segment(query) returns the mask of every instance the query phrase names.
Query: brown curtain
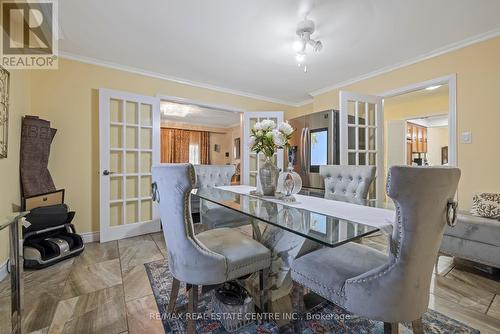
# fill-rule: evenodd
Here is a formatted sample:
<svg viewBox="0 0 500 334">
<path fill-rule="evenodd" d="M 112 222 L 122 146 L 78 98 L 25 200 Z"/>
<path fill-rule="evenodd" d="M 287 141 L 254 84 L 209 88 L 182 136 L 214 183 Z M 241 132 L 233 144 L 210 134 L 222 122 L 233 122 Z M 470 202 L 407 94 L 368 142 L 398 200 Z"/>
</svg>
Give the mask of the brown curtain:
<svg viewBox="0 0 500 334">
<path fill-rule="evenodd" d="M 203 164 L 210 164 L 210 137 L 209 132 L 203 131 L 204 132 L 200 132 L 200 163 Z"/>
<path fill-rule="evenodd" d="M 194 144 L 198 145 L 199 153 L 199 161 L 192 161 L 193 163 L 208 164 L 210 163 L 210 159 L 209 155 L 210 149 L 209 132 L 203 131 L 195 131 L 179 129 L 165 128 L 161 128 L 161 162 L 166 163 L 185 163 L 189 162 L 189 146 Z"/>
</svg>

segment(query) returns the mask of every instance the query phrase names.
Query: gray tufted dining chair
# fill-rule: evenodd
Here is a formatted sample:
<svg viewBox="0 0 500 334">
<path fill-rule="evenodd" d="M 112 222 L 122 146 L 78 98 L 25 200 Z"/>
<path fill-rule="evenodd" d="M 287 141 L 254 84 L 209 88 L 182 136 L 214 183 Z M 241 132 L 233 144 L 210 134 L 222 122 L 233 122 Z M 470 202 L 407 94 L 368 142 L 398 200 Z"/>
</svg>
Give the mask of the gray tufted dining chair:
<svg viewBox="0 0 500 334">
<path fill-rule="evenodd" d="M 376 167 L 372 166 L 361 166 L 339 165 L 325 165 L 320 167 L 320 176 L 324 178 L 325 188 L 325 197 L 341 196 L 353 199 L 366 199 L 367 197 L 370 186 L 375 177 Z"/>
<path fill-rule="evenodd" d="M 210 229 L 222 227 L 235 227 L 250 223 L 249 222 L 249 217 L 232 210 L 210 202 L 201 200 L 197 197 L 193 196 L 191 200 L 192 210 L 194 206 L 199 208 L 201 222 Z M 235 173 L 236 169 L 235 165 L 194 165 L 196 176 L 196 187 L 200 192 L 207 190 L 211 187 L 223 186 L 227 186 L 231 185 L 231 178 Z"/>
<path fill-rule="evenodd" d="M 292 279 L 352 313 L 375 320 L 383 321 L 386 333 L 397 333 L 398 323 L 412 321 L 414 333 L 423 333 L 421 317 L 428 307 L 430 285 L 434 261 L 437 255 L 447 220 L 448 203 L 454 198 L 460 176 L 460 170 L 456 168 L 440 167 L 414 167 L 392 166 L 389 171 L 387 185 L 387 195 L 394 200 L 396 208 L 396 220 L 393 224 L 393 232 L 390 238 L 390 252 L 388 256 L 366 246 L 355 243 L 348 243 L 335 248 L 324 248 L 301 257 L 292 264 Z"/>
<path fill-rule="evenodd" d="M 191 191 L 196 184 L 194 167 L 190 164 L 163 164 L 152 168 L 153 185 L 155 198 L 159 203 L 160 216 L 168 251 L 168 265 L 173 278 L 172 288 L 169 301 L 168 312 L 174 312 L 180 282 L 185 282 L 189 292 L 188 313 L 195 313 L 197 308 L 198 286 L 219 284 L 245 276 L 256 272 L 260 272 L 261 294 L 261 305 L 264 311 L 267 307 L 267 271 L 270 265 L 271 257 L 270 251 L 260 243 L 233 229 L 225 228 L 210 230 L 195 235 L 191 218 L 190 205 Z M 188 322 L 188 333 L 194 333 L 195 327 L 195 321 L 191 318 Z"/>
</svg>

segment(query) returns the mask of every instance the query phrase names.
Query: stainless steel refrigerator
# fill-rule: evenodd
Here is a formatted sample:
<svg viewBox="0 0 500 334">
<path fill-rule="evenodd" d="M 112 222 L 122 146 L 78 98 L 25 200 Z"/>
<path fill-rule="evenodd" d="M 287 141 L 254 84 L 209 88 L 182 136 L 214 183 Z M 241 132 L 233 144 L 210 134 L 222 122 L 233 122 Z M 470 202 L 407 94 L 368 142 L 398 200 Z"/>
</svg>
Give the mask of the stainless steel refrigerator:
<svg viewBox="0 0 500 334">
<path fill-rule="evenodd" d="M 303 188 L 314 190 L 315 189 L 324 189 L 324 181 L 319 175 L 319 166 L 324 165 L 339 164 L 339 112 L 335 110 L 328 110 L 303 116 L 289 120 L 290 125 L 295 129 L 291 142 L 291 148 L 287 157 L 292 163 L 295 171 L 300 174 L 303 184 Z"/>
</svg>

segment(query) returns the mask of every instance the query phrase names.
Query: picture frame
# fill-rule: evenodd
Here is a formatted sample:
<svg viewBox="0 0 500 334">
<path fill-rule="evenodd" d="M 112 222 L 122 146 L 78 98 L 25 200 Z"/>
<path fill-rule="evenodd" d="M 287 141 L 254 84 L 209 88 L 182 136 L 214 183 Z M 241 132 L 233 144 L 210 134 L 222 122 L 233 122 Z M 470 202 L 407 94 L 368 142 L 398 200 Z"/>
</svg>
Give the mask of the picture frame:
<svg viewBox="0 0 500 334">
<path fill-rule="evenodd" d="M 9 93 L 10 73 L 0 65 L 0 158 L 7 158 L 8 152 L 8 132 L 9 110 Z"/>
<path fill-rule="evenodd" d="M 448 163 L 448 146 L 443 146 L 441 149 L 441 165 L 447 165 Z"/>
</svg>

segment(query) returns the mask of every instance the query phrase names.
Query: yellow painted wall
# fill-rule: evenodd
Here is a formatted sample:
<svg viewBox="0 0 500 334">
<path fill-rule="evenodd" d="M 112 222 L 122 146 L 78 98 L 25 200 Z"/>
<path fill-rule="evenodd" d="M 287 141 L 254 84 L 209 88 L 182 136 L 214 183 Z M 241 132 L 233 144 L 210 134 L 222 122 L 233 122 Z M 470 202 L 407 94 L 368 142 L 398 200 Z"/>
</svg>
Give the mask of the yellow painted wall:
<svg viewBox="0 0 500 334">
<path fill-rule="evenodd" d="M 498 151 L 497 144 L 500 140 L 500 132 L 497 127 L 500 122 L 500 37 L 497 37 L 436 57 L 368 79 L 343 87 L 342 90 L 371 94 L 375 94 L 435 78 L 455 73 L 457 77 L 457 132 L 472 131 L 472 144 L 462 144 L 458 141 L 458 165 L 462 171 L 458 194 L 461 208 L 466 209 L 470 207 L 473 192 L 500 192 L 500 179 L 497 175 L 500 164 L 500 155 L 493 153 Z M 314 97 L 312 111 L 319 111 L 339 107 L 339 88 Z M 311 112 L 311 108 L 304 108 L 293 110 L 287 114 L 287 118 Z"/>
<path fill-rule="evenodd" d="M 4 159 L 0 159 L 0 216 L 2 223 L 6 216 L 11 214 L 14 209 L 19 210 L 20 202 L 19 163 L 19 152 L 21 125 L 21 116 L 28 113 L 30 108 L 30 77 L 28 71 L 20 71 L 10 71 L 10 96 L 9 119 L 8 158 Z M 4 230 L 0 232 L 0 265 L 8 257 L 8 230 Z"/>
<path fill-rule="evenodd" d="M 225 152 L 230 152 L 231 148 L 231 133 L 227 132 L 223 133 L 210 133 L 210 163 L 214 165 L 224 165 L 230 163 L 230 157 L 225 157 Z M 213 149 L 216 144 L 220 146 L 220 150 L 217 152 Z"/>
<path fill-rule="evenodd" d="M 72 209 L 76 211 L 75 224 L 79 232 L 99 231 L 99 133 L 98 88 L 106 88 L 153 96 L 157 93 L 192 99 L 254 111 L 261 110 L 278 110 L 287 112 L 292 107 L 191 86 L 112 69 L 69 60 L 61 59 L 58 70 L 36 71 L 31 72 L 32 87 L 32 113 L 50 120 L 58 132 L 53 142 L 49 167 L 57 187 L 66 188 L 66 201 Z"/>
<path fill-rule="evenodd" d="M 441 148 L 449 145 L 449 140 L 448 136 L 449 134 L 448 127 L 433 127 L 427 129 L 428 147 L 428 152 L 427 157 L 430 164 L 434 166 L 441 165 Z"/>
<path fill-rule="evenodd" d="M 449 109 L 448 102 L 448 95 L 435 95 L 437 96 L 426 97 L 422 97 L 415 99 L 411 99 L 400 101 L 395 101 L 395 98 L 389 98 L 384 100 L 384 121 L 395 120 L 399 120 L 429 116 L 447 114 Z"/>
</svg>

